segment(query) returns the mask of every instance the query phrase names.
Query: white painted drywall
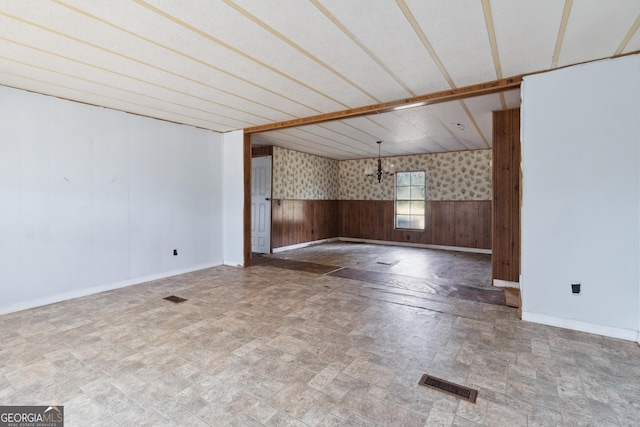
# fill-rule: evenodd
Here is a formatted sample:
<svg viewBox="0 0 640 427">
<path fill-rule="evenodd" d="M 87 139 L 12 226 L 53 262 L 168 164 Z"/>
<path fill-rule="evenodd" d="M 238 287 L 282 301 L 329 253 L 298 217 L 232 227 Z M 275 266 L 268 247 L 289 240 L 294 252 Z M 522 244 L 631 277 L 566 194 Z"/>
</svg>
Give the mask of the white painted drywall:
<svg viewBox="0 0 640 427">
<path fill-rule="evenodd" d="M 235 131 L 222 134 L 223 158 L 223 197 L 224 201 L 223 218 L 223 227 L 225 236 L 223 254 L 224 264 L 233 266 L 244 265 L 243 213 L 244 209 L 244 170 L 243 153 L 244 131 Z"/>
<path fill-rule="evenodd" d="M 639 329 L 640 241 L 640 55 L 576 66 L 525 78 L 523 88 L 522 125 L 523 194 L 522 217 L 522 263 L 521 286 L 523 302 L 523 319 L 633 340 L 637 339 Z M 579 296 L 572 295 L 570 287 L 573 280 L 582 283 L 582 292 Z"/>
<path fill-rule="evenodd" d="M 0 314 L 215 265 L 222 264 L 222 135 L 210 131 L 175 124 L 4 87 L 0 87 L 0 278 L 3 297 L 0 303 Z M 173 248 L 178 249 L 178 256 L 173 256 Z"/>
</svg>

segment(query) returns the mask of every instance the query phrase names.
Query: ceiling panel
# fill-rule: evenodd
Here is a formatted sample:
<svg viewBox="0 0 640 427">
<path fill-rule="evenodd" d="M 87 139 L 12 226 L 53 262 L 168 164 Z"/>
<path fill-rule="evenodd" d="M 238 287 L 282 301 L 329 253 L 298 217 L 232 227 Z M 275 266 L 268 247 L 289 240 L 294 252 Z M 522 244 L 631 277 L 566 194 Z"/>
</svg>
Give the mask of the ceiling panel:
<svg viewBox="0 0 640 427">
<path fill-rule="evenodd" d="M 239 113 L 244 120 L 247 114 L 255 116 L 249 122 L 256 123 L 277 120 L 277 115 L 284 119 L 293 117 L 281 113 L 268 106 L 255 102 L 248 102 L 236 95 L 217 90 L 203 81 L 178 77 L 152 65 L 109 52 L 63 36 L 30 24 L 0 17 L 0 37 L 13 43 L 14 49 L 23 50 L 28 53 L 30 65 L 41 59 L 48 62 L 53 55 L 67 64 L 59 63 L 60 69 L 67 73 L 94 78 L 94 73 L 101 73 L 104 84 L 116 87 L 123 84 L 125 89 L 142 94 L 170 91 L 187 98 L 191 97 L 198 98 L 204 93 L 213 102 L 219 105 L 221 112 L 226 110 L 228 116 Z M 20 44 L 15 43 L 18 34 L 21 40 Z M 86 72 L 86 67 L 93 69 Z M 85 70 L 79 71 L 79 66 Z M 128 78 L 123 82 L 123 76 Z"/>
<path fill-rule="evenodd" d="M 491 0 L 491 7 L 502 73 L 504 77 L 513 76 L 533 72 L 539 70 L 549 69 L 552 65 L 556 43 L 560 29 L 565 2 L 557 0 L 516 1 L 510 0 Z"/>
<path fill-rule="evenodd" d="M 493 94 L 488 96 L 469 98 L 464 101 L 479 127 L 486 141 L 491 145 L 493 134 L 492 130 L 493 116 L 492 111 L 502 110 L 502 105 L 499 94 Z"/>
<path fill-rule="evenodd" d="M 59 56 L 34 50 L 25 46 L 0 39 L 0 57 L 5 59 L 6 67 L 10 67 L 13 72 L 23 75 L 28 75 L 39 69 L 42 73 L 40 80 L 54 82 L 62 76 L 68 77 L 66 86 L 74 88 L 81 94 L 87 82 L 101 86 L 102 90 L 111 92 L 110 96 L 124 99 L 124 96 L 135 103 L 149 104 L 151 106 L 157 102 L 172 104 L 179 108 L 185 107 L 193 110 L 194 114 L 206 113 L 226 118 L 237 123 L 233 126 L 229 123 L 223 125 L 233 130 L 237 126 L 245 127 L 262 121 L 261 117 L 221 103 L 216 100 L 194 95 L 189 100 L 185 100 L 184 93 L 174 89 L 152 84 L 141 79 L 136 79 L 91 66 L 79 61 L 71 61 Z"/>
<path fill-rule="evenodd" d="M 512 90 L 504 93 L 504 97 L 506 101 L 506 108 L 509 109 L 516 108 L 520 107 L 521 103 L 521 94 L 520 90 Z"/>
<path fill-rule="evenodd" d="M 70 88 L 93 97 L 102 97 L 119 102 L 123 105 L 129 104 L 135 107 L 136 113 L 141 114 L 142 109 L 151 109 L 164 112 L 169 117 L 172 113 L 186 121 L 196 121 L 201 124 L 205 123 L 209 126 L 226 126 L 230 123 L 235 122 L 235 126 L 245 127 L 248 123 L 237 120 L 233 120 L 226 116 L 219 116 L 207 109 L 197 110 L 158 98 L 143 97 L 137 94 L 115 87 L 107 87 L 99 82 L 81 81 L 62 74 L 55 74 L 46 69 L 30 67 L 26 68 L 20 64 L 0 58 L 0 68 L 4 74 L 17 76 L 26 81 L 32 80 L 46 83 L 51 89 L 47 93 L 59 95 L 62 88 Z"/>
<path fill-rule="evenodd" d="M 325 150 L 330 149 L 336 152 L 336 156 L 326 156 L 334 159 L 367 157 L 371 155 L 370 149 L 365 146 L 349 144 L 338 138 L 337 139 L 335 134 L 316 125 L 294 128 L 267 134 L 273 140 L 283 139 L 294 143 L 298 140 L 307 145 L 310 143 L 316 144 Z"/>
<path fill-rule="evenodd" d="M 407 0 L 407 3 L 452 80 L 456 87 L 471 85 L 476 82 L 495 80 L 497 78 L 481 2 L 464 0 L 437 0 L 433 1 L 415 0 Z"/>
<path fill-rule="evenodd" d="M 369 94 L 377 103 L 384 100 L 410 97 L 412 93 L 408 91 L 370 55 L 368 51 L 357 44 L 357 40 L 344 31 L 345 26 L 339 19 L 326 10 L 323 12 L 322 6 L 318 2 L 318 7 L 311 2 L 300 2 L 296 0 L 281 0 L 276 5 L 265 2 L 258 2 L 251 0 L 236 0 L 235 3 L 253 16 L 261 16 L 264 23 L 304 51 L 316 58 L 318 62 L 338 76 L 363 92 Z M 288 12 L 296 9 L 296 19 L 292 20 Z M 378 13 L 375 17 L 380 21 L 387 17 Z"/>
<path fill-rule="evenodd" d="M 208 0 L 191 0 L 189 8 L 185 8 L 182 2 L 153 0 L 149 3 L 188 25 L 206 33 L 232 47 L 240 53 L 255 59 L 255 67 L 269 67 L 279 70 L 290 79 L 313 88 L 341 104 L 345 108 L 379 102 L 366 92 L 344 80 L 319 63 L 249 19 L 233 8 L 221 2 L 212 2 Z M 296 14 L 303 13 L 305 5 L 301 1 L 297 6 Z M 272 8 L 277 8 L 280 2 L 271 3 Z"/>
<path fill-rule="evenodd" d="M 448 86 L 447 82 L 442 74 L 415 32 L 408 23 L 407 19 L 395 0 L 377 0 L 373 2 L 346 2 L 342 0 L 321 0 L 320 3 L 334 16 L 347 27 L 352 34 L 383 63 L 390 72 L 395 76 L 411 91 L 409 95 L 394 94 L 386 100 L 390 100 L 438 91 Z"/>
<path fill-rule="evenodd" d="M 88 104 L 97 105 L 116 110 L 127 111 L 135 110 L 134 113 L 145 116 L 173 122 L 183 123 L 175 120 L 181 116 L 174 112 L 168 113 L 160 108 L 135 105 L 122 100 L 91 93 L 77 91 L 76 89 L 63 86 L 58 86 L 50 83 L 37 80 L 32 77 L 24 77 L 21 75 L 9 74 L 8 72 L 0 71 L 0 77 L 7 87 L 21 87 L 28 83 L 34 92 L 41 93 L 66 99 L 71 99 L 82 97 Z M 212 122 L 195 119 L 188 120 L 192 125 L 206 129 L 212 126 Z"/>
<path fill-rule="evenodd" d="M 431 107 L 421 107 L 399 111 L 398 114 L 407 115 L 407 120 L 409 121 L 435 142 L 439 148 L 433 151 L 453 151 L 464 150 L 465 146 L 457 139 L 441 119 Z"/>
<path fill-rule="evenodd" d="M 378 0 L 374 2 L 331 0 L 262 0 L 193 0 L 185 3 L 172 0 L 111 0 L 107 2 L 76 0 L 1 2 L 0 7 L 0 84 L 87 103 L 224 132 L 423 95 L 468 85 L 482 84 L 497 78 L 546 71 L 561 66 L 640 50 L 640 2 L 636 0 L 536 0 L 428 0 Z M 519 90 L 497 94 L 284 130 L 254 136 L 255 144 L 273 144 L 337 159 L 375 157 L 378 147 L 374 142 L 382 139 L 384 156 L 484 148 L 491 144 L 491 110 L 520 106 Z"/>
<path fill-rule="evenodd" d="M 477 149 L 488 148 L 485 144 L 469 117 L 464 110 L 460 102 L 448 102 L 430 106 L 430 110 L 441 120 L 456 140 L 460 142 L 466 149 Z"/>
<path fill-rule="evenodd" d="M 73 7 L 81 7 L 83 11 L 104 20 L 144 39 L 151 40 L 169 50 L 178 52 L 186 57 L 205 64 L 211 69 L 211 75 L 219 85 L 235 93 L 239 91 L 246 99 L 263 100 L 266 92 L 275 97 L 264 101 L 297 117 L 301 117 L 322 112 L 331 112 L 345 107 L 341 104 L 333 101 L 326 96 L 310 89 L 274 70 L 259 66 L 251 58 L 235 54 L 232 50 L 207 38 L 203 35 L 177 24 L 158 14 L 149 11 L 127 0 L 111 0 L 107 2 L 87 2 L 83 0 L 64 0 Z M 122 12 L 132 8 L 131 14 Z M 164 27 L 163 31 L 157 30 Z"/>
<path fill-rule="evenodd" d="M 573 2 L 571 13 L 558 63 L 558 67 L 587 61 L 599 58 L 604 58 L 613 56 L 640 14 L 640 0 L 611 0 L 604 2 L 597 0 L 582 0 Z"/>
</svg>

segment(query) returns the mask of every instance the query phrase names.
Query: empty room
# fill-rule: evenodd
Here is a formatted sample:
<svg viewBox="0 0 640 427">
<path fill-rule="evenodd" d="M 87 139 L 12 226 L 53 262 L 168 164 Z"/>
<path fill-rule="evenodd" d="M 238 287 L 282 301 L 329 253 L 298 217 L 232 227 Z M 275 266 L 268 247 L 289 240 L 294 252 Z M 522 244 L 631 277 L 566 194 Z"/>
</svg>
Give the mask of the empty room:
<svg viewBox="0 0 640 427">
<path fill-rule="evenodd" d="M 0 3 L 0 425 L 40 420 L 54 426 L 633 426 L 640 420 L 640 79 L 640 3 L 636 0 L 496 0 L 256 1 L 252 0 L 134 1 L 27 0 Z"/>
</svg>

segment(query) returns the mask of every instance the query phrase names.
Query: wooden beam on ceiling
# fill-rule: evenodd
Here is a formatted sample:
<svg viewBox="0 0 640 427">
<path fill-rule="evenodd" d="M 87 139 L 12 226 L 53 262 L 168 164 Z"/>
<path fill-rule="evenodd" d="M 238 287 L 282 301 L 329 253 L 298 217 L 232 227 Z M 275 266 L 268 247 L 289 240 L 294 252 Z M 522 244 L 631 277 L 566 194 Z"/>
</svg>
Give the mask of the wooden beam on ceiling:
<svg viewBox="0 0 640 427">
<path fill-rule="evenodd" d="M 278 130 L 300 126 L 358 117 L 368 115 L 388 112 L 406 108 L 429 105 L 500 92 L 521 87 L 522 75 L 484 83 L 441 91 L 409 98 L 327 113 L 279 122 L 255 126 L 244 129 L 244 134 L 250 134 Z"/>
</svg>

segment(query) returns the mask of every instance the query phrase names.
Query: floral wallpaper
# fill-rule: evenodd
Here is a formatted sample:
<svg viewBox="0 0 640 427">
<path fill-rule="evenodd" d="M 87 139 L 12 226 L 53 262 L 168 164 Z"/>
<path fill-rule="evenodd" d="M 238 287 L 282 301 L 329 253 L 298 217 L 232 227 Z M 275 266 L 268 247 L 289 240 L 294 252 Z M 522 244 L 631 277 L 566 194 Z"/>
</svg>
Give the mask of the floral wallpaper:
<svg viewBox="0 0 640 427">
<path fill-rule="evenodd" d="M 491 149 L 483 150 L 439 153 L 382 158 L 383 166 L 393 164 L 396 171 L 414 171 L 425 170 L 427 183 L 426 194 L 427 200 L 436 201 L 471 200 L 491 200 L 492 194 Z M 366 166 L 376 168 L 375 159 L 340 161 L 339 166 L 340 183 L 339 194 L 339 200 L 394 200 L 394 179 L 385 179 L 380 183 L 372 183 L 364 179 L 364 175 Z"/>
<path fill-rule="evenodd" d="M 322 157 L 273 146 L 273 178 L 272 199 L 318 200 L 337 200 L 339 187 L 338 176 L 338 161 Z"/>
<path fill-rule="evenodd" d="M 365 180 L 364 173 L 367 166 L 376 167 L 375 159 L 366 159 L 338 161 L 282 148 L 274 147 L 273 156 L 273 199 L 358 200 L 394 200 L 394 178 L 385 180 L 380 183 Z M 427 177 L 426 200 L 439 201 L 468 200 L 491 200 L 492 194 L 491 149 L 482 150 L 439 153 L 383 158 L 383 166 L 393 164 L 396 171 L 408 171 L 425 170 Z"/>
</svg>

